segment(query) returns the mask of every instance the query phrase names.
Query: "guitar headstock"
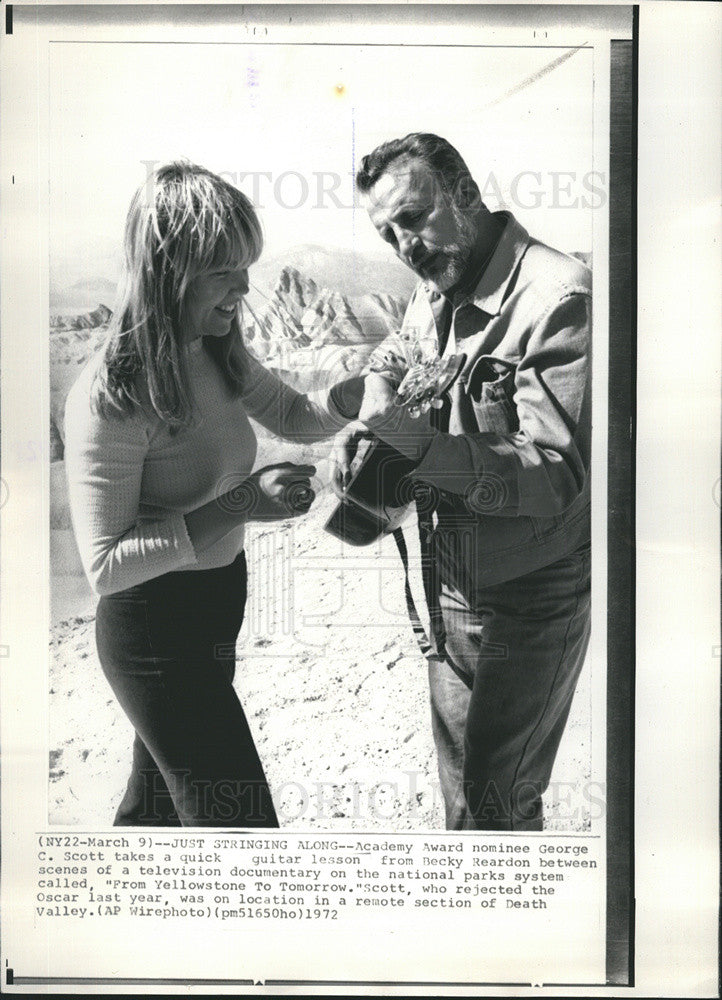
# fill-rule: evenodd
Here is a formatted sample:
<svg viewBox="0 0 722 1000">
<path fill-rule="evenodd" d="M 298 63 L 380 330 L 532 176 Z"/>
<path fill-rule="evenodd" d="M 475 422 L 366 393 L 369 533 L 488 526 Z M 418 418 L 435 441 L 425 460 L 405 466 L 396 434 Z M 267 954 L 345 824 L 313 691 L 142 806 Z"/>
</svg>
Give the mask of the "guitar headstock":
<svg viewBox="0 0 722 1000">
<path fill-rule="evenodd" d="M 414 365 L 408 371 L 397 388 L 396 405 L 406 407 L 411 417 L 417 417 L 426 412 L 432 407 L 439 408 L 443 405 L 443 396 L 449 390 L 460 374 L 466 361 L 466 355 L 458 354 L 443 358 L 435 357 Z"/>
<path fill-rule="evenodd" d="M 370 358 L 369 369 L 387 376 L 397 384 L 395 405 L 406 407 L 411 417 L 418 417 L 432 407 L 440 408 L 443 404 L 443 397 L 458 377 L 466 361 L 466 354 L 457 354 L 442 358 L 438 354 L 438 339 L 434 336 L 422 337 L 410 332 L 398 331 L 384 342 L 383 349 L 377 349 Z"/>
</svg>

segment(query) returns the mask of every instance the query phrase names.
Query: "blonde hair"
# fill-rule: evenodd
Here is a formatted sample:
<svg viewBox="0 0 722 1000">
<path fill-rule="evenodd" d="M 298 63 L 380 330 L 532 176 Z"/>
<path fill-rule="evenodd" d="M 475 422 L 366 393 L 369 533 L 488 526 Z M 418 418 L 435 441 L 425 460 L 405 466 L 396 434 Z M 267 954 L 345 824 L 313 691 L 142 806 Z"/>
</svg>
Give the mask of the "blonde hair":
<svg viewBox="0 0 722 1000">
<path fill-rule="evenodd" d="M 93 399 L 100 413 L 107 416 L 112 406 L 126 415 L 146 404 L 166 423 L 177 427 L 192 423 L 193 396 L 188 374 L 187 351 L 183 338 L 184 309 L 190 281 L 198 274 L 215 269 L 250 265 L 259 257 L 264 243 L 259 220 L 251 201 L 235 187 L 207 169 L 183 160 L 161 165 L 135 193 L 126 219 L 123 268 L 116 305 L 94 385 Z M 245 351 L 237 315 L 226 337 L 205 339 L 204 347 L 213 357 L 234 394 L 242 392 Z"/>
</svg>

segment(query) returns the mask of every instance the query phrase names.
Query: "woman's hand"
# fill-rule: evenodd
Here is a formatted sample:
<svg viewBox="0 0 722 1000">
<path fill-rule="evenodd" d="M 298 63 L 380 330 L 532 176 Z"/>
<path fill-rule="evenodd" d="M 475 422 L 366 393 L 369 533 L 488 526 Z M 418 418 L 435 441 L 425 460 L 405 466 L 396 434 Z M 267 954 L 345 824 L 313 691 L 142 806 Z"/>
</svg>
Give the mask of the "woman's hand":
<svg viewBox="0 0 722 1000">
<path fill-rule="evenodd" d="M 276 521 L 306 514 L 316 496 L 309 479 L 317 473 L 313 465 L 295 465 L 289 462 L 268 466 L 256 471 L 231 489 L 220 494 L 214 499 L 184 516 L 189 538 L 196 552 L 201 552 L 209 548 L 231 531 L 247 521 Z"/>
<path fill-rule="evenodd" d="M 255 472 L 230 493 L 219 499 L 220 504 L 229 502 L 237 508 L 240 513 L 247 513 L 247 520 L 262 521 L 284 520 L 290 517 L 300 516 L 307 513 L 316 495 L 311 485 L 310 478 L 316 474 L 316 468 L 311 465 L 297 465 L 287 462 L 267 466 Z"/>
</svg>

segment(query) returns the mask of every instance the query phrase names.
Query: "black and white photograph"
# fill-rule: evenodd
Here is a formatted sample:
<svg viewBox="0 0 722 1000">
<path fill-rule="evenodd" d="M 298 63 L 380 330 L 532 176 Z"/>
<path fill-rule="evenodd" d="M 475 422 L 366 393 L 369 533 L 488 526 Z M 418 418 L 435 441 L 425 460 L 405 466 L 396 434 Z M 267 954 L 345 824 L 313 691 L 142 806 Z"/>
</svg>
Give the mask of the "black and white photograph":
<svg viewBox="0 0 722 1000">
<path fill-rule="evenodd" d="M 592 47 L 409 47 L 318 44 L 70 44 L 53 46 L 50 67 L 50 355 L 52 672 L 49 820 L 61 824 L 184 825 L 394 829 L 587 830 L 604 797 L 603 776 L 591 776 L 591 686 L 595 669 L 603 692 L 604 661 L 590 657 L 592 252 L 595 218 L 608 212 L 608 178 L 594 151 Z M 424 631 L 419 648 L 408 614 L 395 528 L 415 570 L 408 585 Z M 431 58 L 436 71 L 419 77 L 415 67 Z M 301 497 L 291 518 L 283 498 Z"/>
<path fill-rule="evenodd" d="M 31 262 L 33 343 L 2 395 L 14 422 L 3 468 L 3 509 L 26 490 L 24 556 L 7 519 L 3 539 L 15 577 L 39 580 L 35 603 L 15 603 L 14 629 L 27 631 L 25 679 L 12 664 L 12 684 L 35 698 L 32 750 L 2 789 L 15 802 L 32 770 L 31 831 L 17 849 L 34 901 L 17 926 L 49 942 L 46 969 L 3 968 L 6 985 L 133 983 L 302 988 L 509 986 L 635 986 L 635 687 L 636 585 L 637 203 L 639 8 L 623 5 L 82 5 L 9 8 L 3 47 L 37 38 L 37 135 L 17 133 L 22 156 L 34 161 L 35 201 L 19 167 L 12 176 L 14 218 L 31 217 L 17 256 Z M 358 935 L 392 936 L 396 946 L 368 958 L 355 945 Z M 173 938 L 180 962 L 171 969 L 153 942 Z M 111 955 L 98 948 L 110 922 L 123 930 Z M 199 970 L 191 946 L 201 924 L 207 964 Z M 473 957 L 463 957 L 466 934 L 487 942 Z M 20 645 L 9 629 L 8 664 Z"/>
</svg>

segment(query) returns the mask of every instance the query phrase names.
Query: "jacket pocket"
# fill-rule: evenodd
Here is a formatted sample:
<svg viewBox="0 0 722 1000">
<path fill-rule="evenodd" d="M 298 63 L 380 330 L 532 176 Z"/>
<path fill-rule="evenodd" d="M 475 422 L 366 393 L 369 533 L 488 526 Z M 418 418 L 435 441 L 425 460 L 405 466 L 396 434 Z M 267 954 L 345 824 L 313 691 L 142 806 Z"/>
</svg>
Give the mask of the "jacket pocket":
<svg viewBox="0 0 722 1000">
<path fill-rule="evenodd" d="M 482 356 L 475 363 L 467 379 L 467 392 L 471 401 L 479 431 L 503 434 L 513 433 L 519 429 L 518 417 L 513 401 L 516 366 L 502 359 L 491 356 Z"/>
</svg>

